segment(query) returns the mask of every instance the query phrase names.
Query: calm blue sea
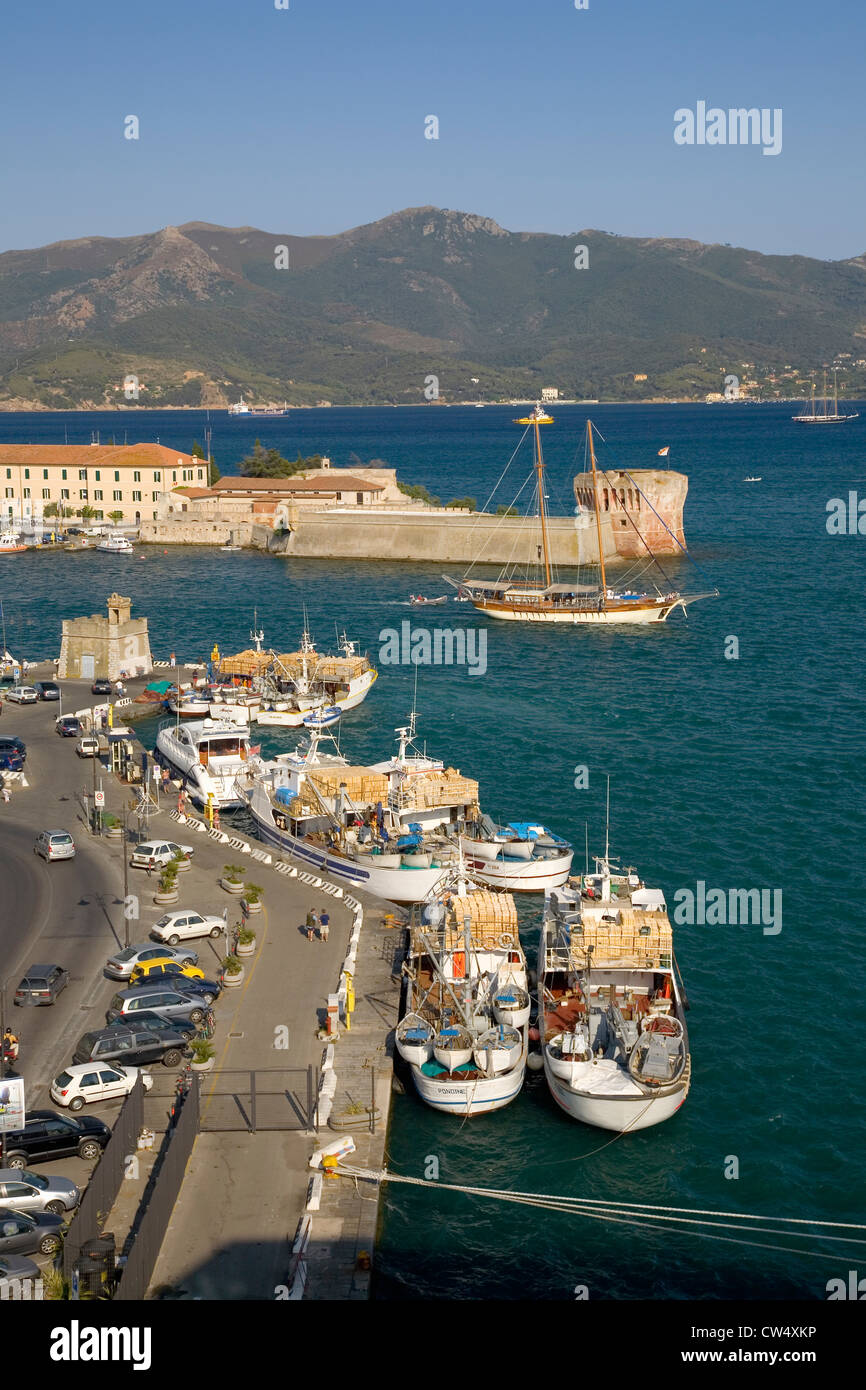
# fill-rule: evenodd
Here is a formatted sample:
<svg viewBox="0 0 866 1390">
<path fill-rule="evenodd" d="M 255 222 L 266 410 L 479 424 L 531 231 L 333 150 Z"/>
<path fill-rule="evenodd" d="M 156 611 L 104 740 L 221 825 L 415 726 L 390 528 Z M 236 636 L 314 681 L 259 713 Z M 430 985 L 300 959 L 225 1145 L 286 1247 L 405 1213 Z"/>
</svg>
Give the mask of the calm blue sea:
<svg viewBox="0 0 866 1390">
<path fill-rule="evenodd" d="M 581 1127 L 559 1114 L 536 1077 L 510 1109 L 461 1126 L 427 1110 L 411 1095 L 395 1098 L 388 1161 L 393 1170 L 419 1176 L 435 1156 L 442 1181 L 637 1202 L 837 1220 L 861 1220 L 864 1165 L 860 1034 L 865 889 L 862 773 L 864 742 L 863 584 L 866 537 L 827 535 L 827 500 L 866 493 L 866 417 L 824 433 L 793 425 L 790 406 L 591 407 L 615 465 L 655 466 L 659 447 L 671 445 L 669 464 L 691 478 L 684 525 L 694 558 L 722 593 L 655 631 L 571 632 L 488 624 L 488 673 L 476 678 L 459 668 L 420 669 L 418 691 L 419 729 L 432 751 L 480 780 L 483 804 L 495 815 L 542 818 L 582 849 L 587 824 L 591 851 L 603 845 L 605 778 L 611 776 L 611 846 L 669 896 L 702 880 L 710 887 L 782 889 L 782 931 L 766 936 L 760 926 L 683 926 L 676 929 L 677 954 L 691 1001 L 692 1091 L 684 1108 L 664 1126 L 621 1138 Z M 435 1191 L 392 1187 L 387 1191 L 376 1279 L 380 1298 L 568 1298 L 584 1283 L 592 1298 L 823 1297 L 827 1278 L 846 1274 L 851 1260 L 810 1233 L 799 1256 L 770 1249 L 777 1238 L 755 1231 L 753 1247 L 727 1243 L 737 1232 L 718 1228 L 716 1238 L 585 1219 Z M 381 631 L 411 614 L 402 605 L 410 591 L 446 592 L 435 565 L 311 561 L 152 546 L 135 559 L 96 554 L 0 556 L 0 587 L 10 648 L 30 658 L 57 654 L 62 618 L 94 610 L 116 586 L 149 618 L 155 655 L 204 658 L 216 639 L 224 651 L 247 646 L 255 606 L 269 645 L 294 646 L 306 611 L 316 640 L 326 647 L 343 627 L 375 656 Z M 211 416 L 215 461 L 230 473 L 256 437 L 288 454 L 327 452 L 336 465 L 377 456 L 440 496 L 486 495 L 517 442 L 514 407 L 306 411 L 254 422 Z M 204 437 L 204 412 L 0 415 L 0 440 L 77 442 L 156 438 L 182 450 Z M 412 701 L 414 668 L 385 668 L 368 701 L 344 721 L 343 749 L 361 758 L 386 756 Z M 563 407 L 545 436 L 553 511 L 571 510 L 570 475 L 581 462 L 585 408 Z M 424 618 L 432 624 L 485 620 L 453 606 Z M 524 942 L 534 952 L 536 915 L 523 908 Z M 589 790 L 574 790 L 574 768 L 589 766 Z M 739 639 L 739 659 L 725 659 L 730 636 Z"/>
</svg>

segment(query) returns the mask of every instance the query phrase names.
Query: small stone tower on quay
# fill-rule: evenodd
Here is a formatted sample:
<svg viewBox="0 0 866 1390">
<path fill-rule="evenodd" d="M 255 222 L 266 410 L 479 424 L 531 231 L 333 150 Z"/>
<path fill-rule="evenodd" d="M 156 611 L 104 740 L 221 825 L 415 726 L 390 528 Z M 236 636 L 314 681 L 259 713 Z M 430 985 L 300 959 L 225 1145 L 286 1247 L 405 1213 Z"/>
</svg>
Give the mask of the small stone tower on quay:
<svg viewBox="0 0 866 1390">
<path fill-rule="evenodd" d="M 112 592 L 107 601 L 107 616 L 99 615 L 63 620 L 61 650 L 58 671 L 58 678 L 103 679 L 116 680 L 122 676 L 143 675 L 152 672 L 152 663 L 147 618 L 131 618 L 131 599 Z"/>
</svg>

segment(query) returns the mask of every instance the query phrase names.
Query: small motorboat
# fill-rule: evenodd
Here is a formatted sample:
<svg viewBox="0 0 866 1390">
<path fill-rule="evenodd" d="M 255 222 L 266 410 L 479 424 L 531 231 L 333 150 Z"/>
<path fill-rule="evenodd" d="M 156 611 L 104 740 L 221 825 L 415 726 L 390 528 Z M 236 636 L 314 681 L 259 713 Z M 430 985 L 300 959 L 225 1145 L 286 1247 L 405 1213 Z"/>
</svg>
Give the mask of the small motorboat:
<svg viewBox="0 0 866 1390">
<path fill-rule="evenodd" d="M 405 1016 L 398 1026 L 396 1034 L 396 1043 L 397 1049 L 403 1059 L 409 1063 L 420 1066 L 431 1060 L 433 1053 L 433 1045 L 434 1029 L 429 1022 L 416 1013 L 410 1013 Z"/>
<path fill-rule="evenodd" d="M 743 479 L 743 483 L 754 483 L 762 481 L 762 477 L 758 476 L 749 476 Z"/>
<path fill-rule="evenodd" d="M 474 1049 L 474 1059 L 479 1069 L 488 1074 L 494 1074 L 511 1069 L 519 1061 L 523 1047 L 523 1038 L 519 1029 L 503 1024 L 499 1024 L 483 1033 Z"/>
<path fill-rule="evenodd" d="M 449 597 L 445 595 L 434 598 L 430 598 L 420 595 L 414 595 L 410 594 L 409 599 L 410 606 L 439 606 L 446 605 Z"/>
<path fill-rule="evenodd" d="M 338 705 L 315 708 L 303 716 L 302 722 L 305 727 L 319 729 L 327 727 L 335 723 L 341 718 L 342 710 Z"/>
</svg>

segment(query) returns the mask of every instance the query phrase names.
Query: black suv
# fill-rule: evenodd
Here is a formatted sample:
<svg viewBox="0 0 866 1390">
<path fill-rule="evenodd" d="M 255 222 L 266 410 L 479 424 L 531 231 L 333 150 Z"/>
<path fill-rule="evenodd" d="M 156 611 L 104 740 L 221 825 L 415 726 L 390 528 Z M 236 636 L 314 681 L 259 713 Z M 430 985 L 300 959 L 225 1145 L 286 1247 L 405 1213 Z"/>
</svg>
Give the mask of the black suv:
<svg viewBox="0 0 866 1390">
<path fill-rule="evenodd" d="M 141 1066 L 160 1061 L 167 1067 L 175 1067 L 190 1052 L 183 1034 L 165 1024 L 160 1028 L 107 1027 L 87 1033 L 81 1037 L 73 1054 L 73 1063 L 82 1064 L 92 1061 L 117 1063 L 130 1066 Z"/>
<path fill-rule="evenodd" d="M 31 1111 L 22 1129 L 7 1131 L 4 1136 L 4 1167 L 22 1170 L 34 1163 L 77 1155 L 84 1159 L 97 1159 L 111 1137 L 111 1129 L 103 1121 L 89 1117 L 73 1119 L 49 1110 Z"/>
</svg>

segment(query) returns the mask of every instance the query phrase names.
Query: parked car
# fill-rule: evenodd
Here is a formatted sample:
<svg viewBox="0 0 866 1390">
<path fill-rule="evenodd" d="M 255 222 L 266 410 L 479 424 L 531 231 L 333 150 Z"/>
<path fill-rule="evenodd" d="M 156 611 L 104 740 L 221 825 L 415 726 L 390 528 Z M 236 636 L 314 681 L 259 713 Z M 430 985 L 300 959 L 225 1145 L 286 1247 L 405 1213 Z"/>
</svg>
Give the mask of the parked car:
<svg viewBox="0 0 866 1390">
<path fill-rule="evenodd" d="M 109 680 L 101 679 L 93 682 L 91 689 L 91 694 L 105 694 L 110 695 L 112 692 L 112 686 Z"/>
<path fill-rule="evenodd" d="M 202 1000 L 209 1005 L 218 998 L 222 990 L 220 982 L 203 977 L 190 977 L 179 973 L 178 966 L 166 965 L 163 974 L 155 974 L 148 977 L 132 978 L 129 983 L 129 987 L 135 989 L 149 988 L 158 983 L 163 983 L 189 997 Z"/>
<path fill-rule="evenodd" d="M 0 1255 L 0 1280 L 16 1280 L 22 1283 L 41 1280 L 41 1271 L 39 1266 L 33 1261 L 22 1256 L 12 1255 Z"/>
<path fill-rule="evenodd" d="M 111 1137 L 111 1130 L 103 1121 L 89 1117 L 76 1120 L 49 1110 L 32 1110 L 28 1115 L 22 1129 L 7 1131 L 4 1136 L 5 1167 L 21 1171 L 36 1162 L 76 1155 L 86 1160 L 97 1159 Z"/>
<path fill-rule="evenodd" d="M 59 700 L 61 695 L 60 688 L 55 681 L 38 681 L 33 684 L 39 700 L 50 701 Z"/>
<path fill-rule="evenodd" d="M 74 1210 L 80 1202 L 81 1192 L 78 1186 L 70 1180 L 56 1175 L 46 1176 L 26 1170 L 0 1169 L 0 1206 L 26 1212 L 48 1211 L 60 1215 L 64 1212 Z"/>
<path fill-rule="evenodd" d="M 180 1029 L 168 1024 L 163 1018 L 158 1018 L 158 1027 L 142 1026 L 136 1013 L 134 1023 L 122 1022 L 84 1034 L 79 1040 L 73 1054 L 73 1061 L 77 1066 L 94 1062 L 135 1067 L 161 1062 L 168 1067 L 177 1066 L 188 1051 L 188 1039 Z M 195 1032 L 195 1025 L 191 1023 L 192 1036 Z"/>
<path fill-rule="evenodd" d="M 143 1010 L 134 1014 L 134 1031 L 145 1030 L 155 1031 L 161 1029 L 168 1029 L 173 1033 L 179 1034 L 185 1043 L 199 1036 L 206 1027 L 209 1015 L 212 1024 L 213 1016 L 211 1010 L 206 1010 L 204 1018 L 198 1024 L 192 1020 L 188 1014 L 173 1015 L 170 1021 L 157 1012 L 150 1010 Z M 103 1031 L 111 1033 L 128 1026 L 122 1017 L 109 1025 Z M 196 1007 L 191 1001 L 190 1007 Z M 77 1056 L 74 1060 L 80 1060 Z"/>
<path fill-rule="evenodd" d="M 98 737 L 91 735 L 85 735 L 78 740 L 75 750 L 78 756 L 84 758 L 97 757 L 99 753 L 100 749 L 99 741 Z"/>
<path fill-rule="evenodd" d="M 149 863 L 159 867 L 163 866 L 173 859 L 178 851 L 186 858 L 191 858 L 194 852 L 194 847 L 187 845 L 178 845 L 173 842 L 159 841 L 147 841 L 139 844 L 134 851 L 130 860 L 130 866 L 146 868 Z"/>
<path fill-rule="evenodd" d="M 16 773 L 24 770 L 25 760 L 21 754 L 14 750 L 4 752 L 0 752 L 0 772 L 5 772 Z"/>
<path fill-rule="evenodd" d="M 11 702 L 20 704 L 29 703 L 36 703 L 38 699 L 38 695 L 36 690 L 33 686 L 25 685 L 12 686 L 7 694 L 7 700 Z"/>
<path fill-rule="evenodd" d="M 144 981 L 159 982 L 164 975 L 169 974 L 190 980 L 195 979 L 202 980 L 205 972 L 194 964 L 182 964 L 175 959 L 173 955 L 158 955 L 147 960 L 138 962 L 129 976 L 130 984 L 138 984 Z"/>
<path fill-rule="evenodd" d="M 14 1004 L 23 1006 L 28 1005 L 47 1006 L 53 1004 L 59 995 L 69 982 L 69 971 L 56 964 L 35 964 L 28 968 L 27 972 L 20 982 L 15 992 L 13 1000 Z"/>
<path fill-rule="evenodd" d="M 82 732 L 82 728 L 80 720 L 76 716 L 66 715 L 57 719 L 56 724 L 56 729 L 59 735 L 66 737 L 79 737 Z"/>
<path fill-rule="evenodd" d="M 169 1021 L 175 1014 L 187 1016 L 196 1024 L 204 1018 L 204 1005 L 199 1006 L 189 995 L 164 985 L 135 987 L 118 992 L 112 999 L 105 1017 L 109 1024 L 116 1019 L 122 1019 L 134 1026 L 134 1015 L 139 1010 L 149 1010 L 160 1013 Z"/>
<path fill-rule="evenodd" d="M 196 965 L 199 956 L 192 948 L 181 947 L 177 949 L 165 945 L 135 944 L 113 954 L 106 963 L 105 972 L 111 979 L 128 980 L 133 970 L 138 964 L 157 959 L 168 961 L 173 960 L 182 965 Z"/>
<path fill-rule="evenodd" d="M 21 1254 L 41 1253 L 47 1255 L 55 1255 L 62 1246 L 63 1217 L 45 1211 L 34 1215 L 0 1207 L 0 1253 Z"/>
<path fill-rule="evenodd" d="M 181 939 L 207 936 L 216 939 L 225 932 L 226 924 L 223 916 L 211 915 L 204 915 L 189 909 L 181 909 L 164 914 L 151 929 L 151 936 L 176 947 Z"/>
<path fill-rule="evenodd" d="M 49 1089 L 49 1095 L 55 1103 L 75 1111 L 81 1110 L 86 1103 L 98 1103 L 124 1097 L 133 1089 L 140 1074 L 144 1090 L 150 1090 L 153 1083 L 151 1076 L 135 1067 L 131 1067 L 88 1062 L 83 1064 L 71 1064 L 56 1077 Z"/>
<path fill-rule="evenodd" d="M 34 847 L 34 852 L 41 855 L 47 861 L 58 859 L 71 859 L 75 857 L 75 846 L 73 838 L 69 832 L 61 829 L 40 832 Z"/>
<path fill-rule="evenodd" d="M 0 757 L 9 757 L 15 759 L 20 759 L 22 768 L 26 758 L 26 745 L 20 738 L 12 736 L 4 736 L 0 738 Z M 12 770 L 21 770 L 17 768 Z"/>
</svg>

